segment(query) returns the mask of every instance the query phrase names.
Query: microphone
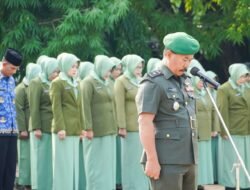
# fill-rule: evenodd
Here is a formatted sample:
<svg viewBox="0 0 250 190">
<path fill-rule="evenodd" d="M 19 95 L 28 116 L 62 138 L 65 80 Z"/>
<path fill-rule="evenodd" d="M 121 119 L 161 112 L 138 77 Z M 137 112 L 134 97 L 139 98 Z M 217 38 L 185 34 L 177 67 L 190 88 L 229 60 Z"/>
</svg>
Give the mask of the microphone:
<svg viewBox="0 0 250 190">
<path fill-rule="evenodd" d="M 216 82 L 216 81 L 211 79 L 202 73 L 197 67 L 193 67 L 190 71 L 190 72 L 193 76 L 197 76 L 201 78 L 204 82 L 206 82 L 210 84 L 216 89 L 220 86 L 220 83 Z"/>
</svg>

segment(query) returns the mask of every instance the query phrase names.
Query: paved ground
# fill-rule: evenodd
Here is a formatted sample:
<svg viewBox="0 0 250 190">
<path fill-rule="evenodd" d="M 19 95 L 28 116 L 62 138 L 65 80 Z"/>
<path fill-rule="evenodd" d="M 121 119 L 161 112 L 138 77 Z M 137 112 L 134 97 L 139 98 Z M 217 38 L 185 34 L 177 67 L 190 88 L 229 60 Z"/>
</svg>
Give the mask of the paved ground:
<svg viewBox="0 0 250 190">
<path fill-rule="evenodd" d="M 216 185 L 206 185 L 205 188 L 205 190 L 224 190 L 226 189 L 222 186 Z"/>
<path fill-rule="evenodd" d="M 225 188 L 221 186 L 217 185 L 206 185 L 205 188 L 205 190 L 225 190 Z M 16 189 L 13 190 L 24 190 L 22 189 L 18 189 L 20 188 Z"/>
</svg>

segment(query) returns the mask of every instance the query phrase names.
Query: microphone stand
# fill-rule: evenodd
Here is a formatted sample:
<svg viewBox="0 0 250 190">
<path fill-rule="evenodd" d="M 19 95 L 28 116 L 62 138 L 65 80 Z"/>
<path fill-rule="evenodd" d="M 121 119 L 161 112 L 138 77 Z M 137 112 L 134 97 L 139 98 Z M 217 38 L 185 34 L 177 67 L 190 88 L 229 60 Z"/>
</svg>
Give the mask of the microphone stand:
<svg viewBox="0 0 250 190">
<path fill-rule="evenodd" d="M 250 177 L 245 165 L 241 157 L 231 136 L 227 127 L 215 102 L 211 94 L 211 93 L 208 88 L 206 81 L 202 78 L 203 84 L 210 98 L 218 116 L 227 135 L 231 143 L 236 154 L 238 159 L 238 163 L 234 163 L 234 167 L 236 168 L 236 190 L 240 190 L 239 172 L 241 166 L 242 167 L 245 174 L 246 175 L 249 182 L 250 184 Z"/>
</svg>

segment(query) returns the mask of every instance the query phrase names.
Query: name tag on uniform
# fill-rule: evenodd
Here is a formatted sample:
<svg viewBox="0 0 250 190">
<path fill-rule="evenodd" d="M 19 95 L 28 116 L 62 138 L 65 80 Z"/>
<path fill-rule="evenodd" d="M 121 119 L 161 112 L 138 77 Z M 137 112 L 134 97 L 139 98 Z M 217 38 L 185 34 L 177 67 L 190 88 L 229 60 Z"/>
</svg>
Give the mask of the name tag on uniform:
<svg viewBox="0 0 250 190">
<path fill-rule="evenodd" d="M 242 94 L 238 93 L 234 96 L 242 96 L 240 95 Z"/>
<path fill-rule="evenodd" d="M 49 90 L 45 90 L 42 92 L 46 93 L 49 93 Z"/>
<path fill-rule="evenodd" d="M 65 90 L 71 90 L 71 87 L 67 86 L 66 88 L 65 86 Z"/>
<path fill-rule="evenodd" d="M 168 88 L 168 91 L 173 92 L 177 92 L 177 89 L 175 88 Z"/>
<path fill-rule="evenodd" d="M 102 89 L 102 86 L 98 86 L 97 85 L 96 90 L 98 90 Z"/>
</svg>

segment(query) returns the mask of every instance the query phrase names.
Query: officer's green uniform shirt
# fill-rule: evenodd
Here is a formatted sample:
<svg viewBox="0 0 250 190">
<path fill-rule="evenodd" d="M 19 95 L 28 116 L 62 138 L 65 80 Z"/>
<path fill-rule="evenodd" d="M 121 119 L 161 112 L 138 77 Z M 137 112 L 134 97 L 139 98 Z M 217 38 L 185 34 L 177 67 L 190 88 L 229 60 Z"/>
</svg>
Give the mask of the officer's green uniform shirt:
<svg viewBox="0 0 250 190">
<path fill-rule="evenodd" d="M 192 91 L 191 82 L 188 78 L 180 77 L 181 83 L 177 81 L 171 71 L 163 64 L 160 71 L 155 71 L 146 75 L 142 81 L 136 99 L 138 114 L 145 113 L 150 113 L 155 114 L 154 123 L 156 131 L 155 130 L 156 147 L 158 158 L 160 164 L 193 164 L 197 162 L 197 138 L 195 116 L 195 102 Z M 143 162 L 146 162 L 146 155 L 144 154 Z"/>
</svg>

